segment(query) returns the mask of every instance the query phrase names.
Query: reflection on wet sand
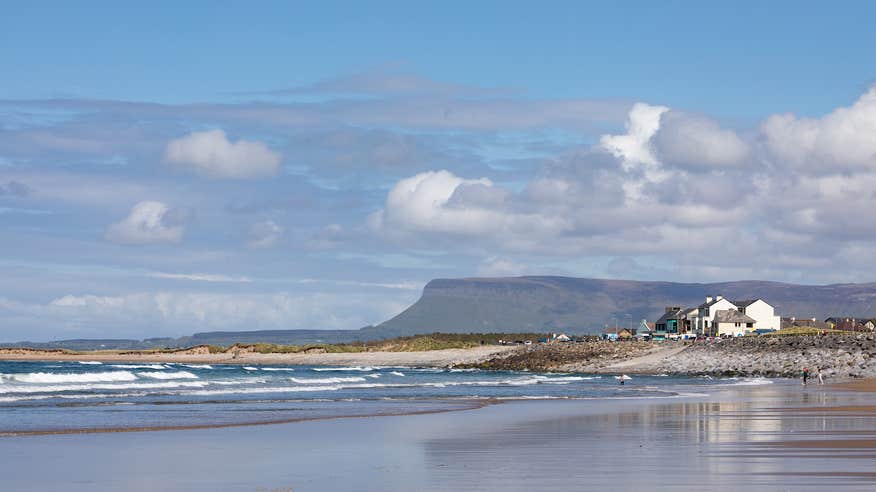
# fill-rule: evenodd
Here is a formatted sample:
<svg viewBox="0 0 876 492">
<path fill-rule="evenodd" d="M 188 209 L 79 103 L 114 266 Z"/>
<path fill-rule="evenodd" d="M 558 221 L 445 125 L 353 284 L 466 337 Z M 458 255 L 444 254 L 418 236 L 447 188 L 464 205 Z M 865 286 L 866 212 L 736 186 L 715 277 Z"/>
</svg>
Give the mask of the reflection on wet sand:
<svg viewBox="0 0 876 492">
<path fill-rule="evenodd" d="M 576 414 L 573 403 L 560 415 L 505 422 L 500 417 L 489 425 L 460 436 L 432 438 L 424 444 L 428 462 L 445 466 L 432 466 L 434 483 L 447 482 L 480 484 L 471 489 L 522 490 L 522 483 L 541 490 L 562 489 L 561 484 L 579 484 L 584 488 L 628 488 L 640 486 L 661 490 L 734 489 L 743 485 L 763 486 L 822 487 L 828 484 L 857 487 L 864 483 L 876 485 L 876 474 L 869 469 L 876 452 L 876 399 L 872 393 L 851 393 L 826 389 L 800 388 L 789 384 L 738 392 L 717 401 L 685 401 L 631 405 L 620 404 L 611 412 Z"/>
</svg>

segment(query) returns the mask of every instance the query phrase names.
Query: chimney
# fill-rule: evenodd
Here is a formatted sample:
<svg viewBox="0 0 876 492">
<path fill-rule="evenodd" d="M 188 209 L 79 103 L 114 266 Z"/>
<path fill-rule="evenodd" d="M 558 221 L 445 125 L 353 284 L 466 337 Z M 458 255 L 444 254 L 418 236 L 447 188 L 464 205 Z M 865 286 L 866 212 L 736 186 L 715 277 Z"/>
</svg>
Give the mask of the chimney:
<svg viewBox="0 0 876 492">
<path fill-rule="evenodd" d="M 719 295 L 718 294 L 715 298 L 716 301 L 719 301 L 724 299 L 723 296 Z"/>
<path fill-rule="evenodd" d="M 711 296 L 707 296 L 706 299 L 706 303 L 711 303 L 713 299 Z"/>
</svg>

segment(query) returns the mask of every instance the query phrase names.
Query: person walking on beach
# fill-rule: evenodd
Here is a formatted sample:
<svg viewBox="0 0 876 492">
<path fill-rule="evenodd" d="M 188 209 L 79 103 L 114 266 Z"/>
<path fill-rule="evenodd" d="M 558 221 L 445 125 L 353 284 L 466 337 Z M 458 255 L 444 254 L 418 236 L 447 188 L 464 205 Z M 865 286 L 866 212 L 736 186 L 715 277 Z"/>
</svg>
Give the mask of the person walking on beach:
<svg viewBox="0 0 876 492">
<path fill-rule="evenodd" d="M 802 383 L 804 387 L 805 385 L 806 387 L 809 376 L 809 371 L 808 367 L 804 367 L 803 369 L 802 376 L 803 381 Z"/>
<path fill-rule="evenodd" d="M 823 374 L 820 366 L 816 366 L 815 370 L 818 379 L 819 385 L 823 385 L 824 383 Z"/>
</svg>

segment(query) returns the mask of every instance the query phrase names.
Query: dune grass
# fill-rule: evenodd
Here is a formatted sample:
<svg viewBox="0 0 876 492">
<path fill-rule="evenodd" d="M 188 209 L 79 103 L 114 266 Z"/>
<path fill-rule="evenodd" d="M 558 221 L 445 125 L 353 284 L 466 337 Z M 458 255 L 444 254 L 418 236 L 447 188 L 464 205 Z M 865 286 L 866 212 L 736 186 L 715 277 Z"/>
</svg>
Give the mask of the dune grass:
<svg viewBox="0 0 876 492">
<path fill-rule="evenodd" d="M 823 333 L 833 334 L 852 333 L 856 333 L 846 331 L 830 329 L 824 329 L 812 327 L 790 327 L 792 328 L 787 328 L 774 332 L 765 334 L 764 336 L 811 336 L 820 335 Z"/>
</svg>

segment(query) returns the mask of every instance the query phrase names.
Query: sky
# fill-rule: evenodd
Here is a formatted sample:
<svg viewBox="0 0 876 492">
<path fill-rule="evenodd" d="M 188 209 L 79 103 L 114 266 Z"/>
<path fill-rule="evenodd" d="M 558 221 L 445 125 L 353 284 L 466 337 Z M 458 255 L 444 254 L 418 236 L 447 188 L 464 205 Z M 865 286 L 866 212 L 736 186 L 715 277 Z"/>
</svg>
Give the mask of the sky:
<svg viewBox="0 0 876 492">
<path fill-rule="evenodd" d="M 210 330 L 357 328 L 386 320 L 413 303 L 431 278 L 543 275 L 700 282 L 752 279 L 817 284 L 876 280 L 876 221 L 876 65 L 871 61 L 876 43 L 870 24 L 876 13 L 873 2 L 437 2 L 148 2 L 32 2 L 3 2 L 0 36 L 0 341 L 175 336 Z"/>
</svg>

